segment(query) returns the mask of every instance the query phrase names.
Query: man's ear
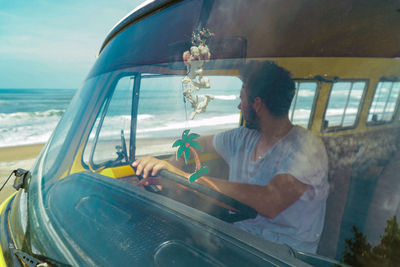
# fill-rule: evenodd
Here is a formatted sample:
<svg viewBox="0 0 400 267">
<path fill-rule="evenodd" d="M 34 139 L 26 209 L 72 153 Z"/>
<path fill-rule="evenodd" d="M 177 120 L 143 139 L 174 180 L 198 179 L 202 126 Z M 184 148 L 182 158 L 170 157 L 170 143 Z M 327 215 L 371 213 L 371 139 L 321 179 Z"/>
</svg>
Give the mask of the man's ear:
<svg viewBox="0 0 400 267">
<path fill-rule="evenodd" d="M 255 97 L 252 104 L 253 105 L 253 109 L 257 112 L 260 112 L 262 108 L 262 107 L 264 104 L 261 98 L 259 97 Z"/>
</svg>

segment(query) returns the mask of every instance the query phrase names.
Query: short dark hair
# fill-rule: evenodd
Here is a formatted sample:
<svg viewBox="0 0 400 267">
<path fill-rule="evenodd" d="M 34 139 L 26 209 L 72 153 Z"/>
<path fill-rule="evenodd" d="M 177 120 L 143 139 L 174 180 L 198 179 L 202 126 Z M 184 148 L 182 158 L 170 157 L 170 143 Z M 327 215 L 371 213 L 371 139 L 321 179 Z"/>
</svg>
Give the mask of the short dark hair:
<svg viewBox="0 0 400 267">
<path fill-rule="evenodd" d="M 287 115 L 293 98 L 295 93 L 295 85 L 293 80 L 292 80 L 290 72 L 271 61 L 250 61 L 241 68 L 240 73 L 243 82 L 246 86 L 247 90 L 248 100 L 252 103 L 256 97 L 260 97 L 272 115 L 279 117 Z"/>
</svg>

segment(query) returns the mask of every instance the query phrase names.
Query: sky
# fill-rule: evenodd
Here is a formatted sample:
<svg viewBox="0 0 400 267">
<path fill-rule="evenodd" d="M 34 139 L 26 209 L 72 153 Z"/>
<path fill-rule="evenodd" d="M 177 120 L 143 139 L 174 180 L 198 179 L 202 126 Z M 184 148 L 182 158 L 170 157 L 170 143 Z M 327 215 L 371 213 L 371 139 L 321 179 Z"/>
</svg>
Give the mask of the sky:
<svg viewBox="0 0 400 267">
<path fill-rule="evenodd" d="M 108 33 L 116 23 L 133 9 L 145 1 L 142 0 L 14 0 L 0 0 L 0 88 L 50 88 L 79 89 L 94 63 L 100 47 Z"/>
</svg>

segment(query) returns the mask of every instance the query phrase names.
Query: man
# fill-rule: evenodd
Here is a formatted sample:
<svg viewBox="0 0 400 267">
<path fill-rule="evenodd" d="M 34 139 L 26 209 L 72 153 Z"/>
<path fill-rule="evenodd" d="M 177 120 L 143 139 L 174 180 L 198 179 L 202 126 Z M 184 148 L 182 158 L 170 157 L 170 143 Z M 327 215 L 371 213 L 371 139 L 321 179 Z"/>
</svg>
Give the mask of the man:
<svg viewBox="0 0 400 267">
<path fill-rule="evenodd" d="M 230 168 L 228 181 L 210 177 L 201 177 L 197 181 L 240 201 L 255 209 L 259 213 L 256 218 L 234 223 L 238 227 L 269 240 L 279 243 L 287 244 L 293 247 L 304 251 L 315 252 L 317 248 L 324 221 L 326 200 L 328 195 L 329 187 L 327 179 L 327 157 L 325 149 L 321 141 L 314 135 L 302 128 L 292 125 L 288 117 L 288 113 L 295 90 L 295 86 L 289 72 L 272 62 L 259 62 L 251 61 L 240 71 L 243 82 L 241 93 L 241 101 L 238 107 L 241 111 L 247 127 L 242 127 L 199 139 L 204 151 L 217 153 L 226 161 Z M 147 185 L 149 175 L 155 176 L 162 168 L 189 178 L 190 174 L 186 173 L 169 163 L 150 157 L 146 157 L 135 161 L 132 165 L 137 168 L 137 175 L 143 174 L 144 178 L 143 183 Z"/>
</svg>

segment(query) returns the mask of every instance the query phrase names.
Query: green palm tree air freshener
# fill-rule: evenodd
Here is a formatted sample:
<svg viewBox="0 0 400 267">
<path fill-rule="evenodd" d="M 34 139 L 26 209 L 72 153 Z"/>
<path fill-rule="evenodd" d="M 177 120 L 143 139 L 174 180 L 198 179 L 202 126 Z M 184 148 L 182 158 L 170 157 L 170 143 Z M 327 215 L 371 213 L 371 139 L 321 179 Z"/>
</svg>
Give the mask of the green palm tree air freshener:
<svg viewBox="0 0 400 267">
<path fill-rule="evenodd" d="M 194 132 L 189 134 L 190 130 L 183 130 L 182 138 L 175 141 L 172 147 L 179 147 L 176 154 L 177 160 L 184 154 L 185 163 L 187 164 L 190 158 L 191 153 L 193 154 L 195 162 L 196 170 L 189 178 L 189 181 L 192 182 L 196 180 L 210 171 L 207 166 L 201 167 L 201 163 L 196 149 L 202 150 L 201 145 L 194 140 L 200 136 Z"/>
</svg>

